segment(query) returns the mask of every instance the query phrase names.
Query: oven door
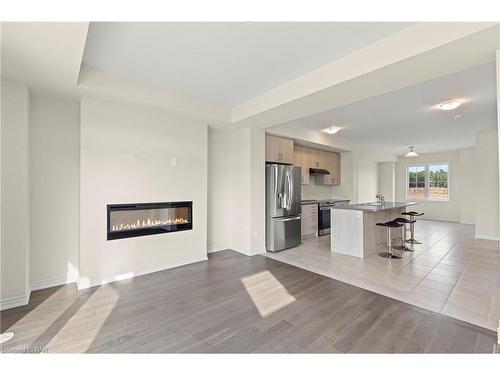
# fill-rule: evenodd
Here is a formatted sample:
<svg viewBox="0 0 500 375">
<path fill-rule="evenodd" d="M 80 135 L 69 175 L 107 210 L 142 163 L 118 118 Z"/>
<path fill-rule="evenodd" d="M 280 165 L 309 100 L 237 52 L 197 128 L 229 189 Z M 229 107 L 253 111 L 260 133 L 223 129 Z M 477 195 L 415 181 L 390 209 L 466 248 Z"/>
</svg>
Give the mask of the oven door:
<svg viewBox="0 0 500 375">
<path fill-rule="evenodd" d="M 330 234 L 330 229 L 331 225 L 330 223 L 331 217 L 330 206 L 322 206 L 324 207 L 319 207 L 318 216 L 318 235 L 320 236 L 328 234 Z"/>
</svg>

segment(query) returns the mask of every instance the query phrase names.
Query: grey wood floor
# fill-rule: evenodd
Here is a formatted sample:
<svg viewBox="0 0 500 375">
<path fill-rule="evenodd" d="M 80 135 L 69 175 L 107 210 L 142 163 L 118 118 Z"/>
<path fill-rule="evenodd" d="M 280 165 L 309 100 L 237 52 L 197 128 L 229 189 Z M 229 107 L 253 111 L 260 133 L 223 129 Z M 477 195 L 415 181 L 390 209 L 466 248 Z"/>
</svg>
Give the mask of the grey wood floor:
<svg viewBox="0 0 500 375">
<path fill-rule="evenodd" d="M 35 351 L 62 352 L 214 352 L 249 353 L 253 352 L 390 353 L 491 353 L 496 338 L 493 332 L 429 311 L 262 256 L 249 257 L 227 250 L 209 256 L 208 261 L 193 264 L 81 291 L 70 285 L 33 292 L 29 305 L 1 312 L 1 331 L 15 331 L 16 337 L 2 346 L 2 351 L 21 351 L 28 347 Z"/>
</svg>

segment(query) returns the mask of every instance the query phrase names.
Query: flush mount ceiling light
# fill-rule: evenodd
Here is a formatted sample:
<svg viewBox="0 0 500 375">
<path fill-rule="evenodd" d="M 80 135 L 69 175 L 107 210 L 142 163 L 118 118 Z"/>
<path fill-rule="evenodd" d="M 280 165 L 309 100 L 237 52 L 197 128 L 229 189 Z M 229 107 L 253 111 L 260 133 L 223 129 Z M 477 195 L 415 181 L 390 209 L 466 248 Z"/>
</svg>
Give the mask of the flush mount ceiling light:
<svg viewBox="0 0 500 375">
<path fill-rule="evenodd" d="M 332 135 L 335 134 L 343 128 L 337 127 L 330 127 L 323 130 L 325 131 L 325 132 Z"/>
<path fill-rule="evenodd" d="M 418 157 L 419 155 L 414 150 L 415 146 L 409 146 L 410 151 L 409 152 L 405 154 L 405 157 Z"/>
<path fill-rule="evenodd" d="M 437 105 L 441 109 L 446 111 L 455 109 L 459 107 L 464 102 L 461 100 L 453 100 L 449 101 L 443 102 Z"/>
</svg>

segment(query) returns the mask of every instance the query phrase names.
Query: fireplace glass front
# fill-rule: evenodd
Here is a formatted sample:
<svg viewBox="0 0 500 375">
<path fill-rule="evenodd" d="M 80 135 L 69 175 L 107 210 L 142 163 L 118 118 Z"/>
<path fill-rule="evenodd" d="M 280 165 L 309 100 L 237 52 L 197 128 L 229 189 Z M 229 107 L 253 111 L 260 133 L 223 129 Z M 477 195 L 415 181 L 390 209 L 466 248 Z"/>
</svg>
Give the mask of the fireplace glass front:
<svg viewBox="0 0 500 375">
<path fill-rule="evenodd" d="M 115 204 L 107 206 L 107 239 L 111 240 L 123 238 L 140 236 L 187 230 L 192 230 L 192 201 L 187 202 L 172 202 L 152 203 L 130 204 Z"/>
</svg>

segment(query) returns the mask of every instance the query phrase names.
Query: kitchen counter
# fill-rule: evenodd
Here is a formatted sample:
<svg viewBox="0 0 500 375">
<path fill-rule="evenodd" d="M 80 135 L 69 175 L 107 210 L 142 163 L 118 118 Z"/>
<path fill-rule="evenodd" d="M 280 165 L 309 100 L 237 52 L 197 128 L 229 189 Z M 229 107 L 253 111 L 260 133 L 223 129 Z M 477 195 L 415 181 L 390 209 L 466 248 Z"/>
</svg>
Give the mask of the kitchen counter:
<svg viewBox="0 0 500 375">
<path fill-rule="evenodd" d="M 369 203 L 333 206 L 331 210 L 331 252 L 353 256 L 361 258 L 365 258 L 375 253 L 385 251 L 384 244 L 386 240 L 386 228 L 376 225 L 377 223 L 391 221 L 398 217 L 402 217 L 401 213 L 406 211 L 407 206 L 412 206 L 417 204 L 417 202 L 387 202 L 383 204 Z M 402 229 L 392 230 L 392 238 L 396 241 L 400 240 L 402 235 Z"/>
<path fill-rule="evenodd" d="M 349 201 L 348 199 L 321 199 L 315 200 L 311 199 L 309 200 L 302 200 L 301 203 L 302 205 L 307 204 L 317 204 L 324 201 L 332 201 L 336 203 L 346 202 L 350 202 Z"/>
<path fill-rule="evenodd" d="M 368 203 L 354 204 L 347 205 L 343 205 L 335 206 L 334 209 L 355 210 L 359 210 L 369 212 L 377 212 L 385 210 L 395 209 L 402 208 L 409 206 L 416 205 L 419 203 L 417 202 L 386 202 L 382 204 L 375 202 Z"/>
</svg>

